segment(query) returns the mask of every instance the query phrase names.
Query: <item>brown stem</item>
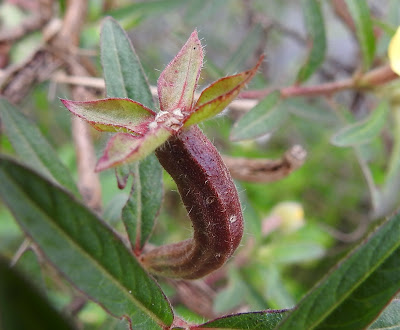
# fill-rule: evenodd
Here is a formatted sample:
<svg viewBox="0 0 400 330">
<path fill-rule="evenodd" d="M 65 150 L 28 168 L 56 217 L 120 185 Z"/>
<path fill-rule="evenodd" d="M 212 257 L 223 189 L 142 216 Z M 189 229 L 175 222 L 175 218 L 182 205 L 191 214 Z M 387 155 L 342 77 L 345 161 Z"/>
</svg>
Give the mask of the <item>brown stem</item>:
<svg viewBox="0 0 400 330">
<path fill-rule="evenodd" d="M 161 147 L 156 150 L 156 154 L 160 162 L 176 183 L 182 199 L 191 220 L 194 232 L 193 238 L 185 241 L 156 248 L 141 256 L 141 260 L 146 269 L 155 274 L 171 277 L 189 279 L 200 278 L 222 266 L 233 253 L 239 244 L 243 233 L 243 219 L 237 191 L 228 171 L 215 147 L 204 135 L 198 127 L 195 126 L 171 138 Z"/>
<path fill-rule="evenodd" d="M 288 98 L 298 96 L 306 96 L 329 95 L 348 89 L 362 89 L 369 88 L 383 84 L 398 78 L 398 75 L 392 71 L 389 65 L 376 68 L 362 75 L 355 75 L 354 77 L 338 81 L 330 82 L 312 86 L 299 86 L 297 85 L 281 88 L 280 91 L 282 98 Z M 276 89 L 267 88 L 267 89 L 240 92 L 240 97 L 245 98 L 261 99 Z"/>
</svg>

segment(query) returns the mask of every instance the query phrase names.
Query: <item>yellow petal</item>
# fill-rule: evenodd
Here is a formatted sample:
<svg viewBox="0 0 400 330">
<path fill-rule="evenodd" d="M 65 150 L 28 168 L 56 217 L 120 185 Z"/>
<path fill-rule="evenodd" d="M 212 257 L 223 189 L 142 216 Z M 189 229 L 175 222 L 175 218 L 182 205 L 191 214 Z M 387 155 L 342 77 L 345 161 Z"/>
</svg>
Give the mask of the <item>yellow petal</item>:
<svg viewBox="0 0 400 330">
<path fill-rule="evenodd" d="M 388 49 L 388 54 L 390 62 L 391 69 L 400 76 L 400 27 L 399 27 L 394 35 L 391 40 Z"/>
</svg>

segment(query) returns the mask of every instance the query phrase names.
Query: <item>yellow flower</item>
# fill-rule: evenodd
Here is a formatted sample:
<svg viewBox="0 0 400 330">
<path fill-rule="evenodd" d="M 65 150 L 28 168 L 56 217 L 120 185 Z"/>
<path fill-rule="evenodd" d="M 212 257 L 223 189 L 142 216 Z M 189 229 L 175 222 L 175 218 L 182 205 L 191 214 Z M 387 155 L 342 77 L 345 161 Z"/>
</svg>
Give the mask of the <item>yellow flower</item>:
<svg viewBox="0 0 400 330">
<path fill-rule="evenodd" d="M 400 75 L 400 27 L 399 27 L 394 35 L 391 40 L 388 49 L 388 55 L 390 62 L 391 69 L 397 74 Z"/>
</svg>

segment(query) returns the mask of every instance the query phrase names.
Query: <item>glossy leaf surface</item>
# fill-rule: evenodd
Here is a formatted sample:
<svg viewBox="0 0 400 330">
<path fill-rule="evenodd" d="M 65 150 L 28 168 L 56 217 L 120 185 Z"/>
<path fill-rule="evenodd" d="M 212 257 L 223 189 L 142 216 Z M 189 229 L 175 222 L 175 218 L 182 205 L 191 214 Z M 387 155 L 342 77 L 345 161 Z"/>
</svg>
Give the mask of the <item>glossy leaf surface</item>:
<svg viewBox="0 0 400 330">
<path fill-rule="evenodd" d="M 0 98 L 0 119 L 5 132 L 15 151 L 22 160 L 33 168 L 52 180 L 60 184 L 78 196 L 78 189 L 69 171 L 66 167 L 60 160 L 58 156 L 50 144 L 45 138 L 37 127 L 31 122 L 16 108 L 6 100 Z"/>
<path fill-rule="evenodd" d="M 280 96 L 279 92 L 273 92 L 261 101 L 238 121 L 234 126 L 231 132 L 231 139 L 235 141 L 249 139 L 253 139 L 272 132 L 280 126 L 287 117 L 287 110 L 283 107 L 280 106 Z"/>
<path fill-rule="evenodd" d="M 320 2 L 317 0 L 303 0 L 302 3 L 303 14 L 308 35 L 310 47 L 308 56 L 306 61 L 298 73 L 297 80 L 300 82 L 306 81 L 322 64 L 325 58 L 326 46 L 326 39 L 324 23 L 324 19 L 322 14 Z"/>
<path fill-rule="evenodd" d="M 179 109 L 184 114 L 191 110 L 193 103 L 194 94 L 200 74 L 204 56 L 201 43 L 195 30 L 191 35 L 186 43 L 172 61 L 168 65 L 161 74 L 157 84 L 161 111 L 172 111 L 175 109 Z"/>
<path fill-rule="evenodd" d="M 128 99 L 116 98 L 110 98 L 108 99 L 84 102 L 65 100 L 61 100 L 64 105 L 75 115 L 87 121 L 95 128 L 100 131 L 117 132 L 125 131 L 140 135 L 143 135 L 148 129 L 148 125 L 155 117 L 155 113 L 150 109 L 137 102 Z"/>
<path fill-rule="evenodd" d="M 37 174 L 14 161 L 1 157 L 0 162 L 0 197 L 9 208 L 22 228 L 39 246 L 49 261 L 53 263 L 65 277 L 94 300 L 98 302 L 112 314 L 119 318 L 127 317 L 135 323 L 150 329 L 158 329 L 160 324 L 168 325 L 172 323 L 173 315 L 169 304 L 158 285 L 147 274 L 124 244 L 110 228 L 94 214 L 61 189 Z"/>
<path fill-rule="evenodd" d="M 291 329 L 295 328 L 306 329 L 318 328 L 323 329 L 331 328 L 350 329 L 363 329 L 372 322 L 399 289 L 400 277 L 400 215 L 396 214 L 375 230 L 368 238 L 363 241 L 340 262 L 336 268 L 313 288 L 305 298 L 301 301 L 293 312 L 279 325 L 279 329 Z"/>
</svg>

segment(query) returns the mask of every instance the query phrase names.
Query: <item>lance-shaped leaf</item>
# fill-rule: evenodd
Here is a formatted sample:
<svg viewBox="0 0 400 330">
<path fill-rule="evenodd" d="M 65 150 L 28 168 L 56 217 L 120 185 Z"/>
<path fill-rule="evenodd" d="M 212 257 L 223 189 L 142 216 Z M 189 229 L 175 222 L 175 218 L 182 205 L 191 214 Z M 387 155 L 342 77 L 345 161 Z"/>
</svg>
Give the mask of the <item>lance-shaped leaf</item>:
<svg viewBox="0 0 400 330">
<path fill-rule="evenodd" d="M 161 111 L 171 111 L 179 108 L 183 114 L 192 108 L 194 94 L 199 77 L 204 57 L 201 43 L 200 43 L 196 29 L 191 35 L 186 43 L 172 61 L 168 65 L 161 74 L 158 80 L 158 92 Z"/>
<path fill-rule="evenodd" d="M 155 282 L 143 269 L 139 263 L 121 240 L 101 219 L 59 187 L 27 168 L 14 161 L 0 156 L 0 198 L 7 205 L 22 228 L 39 246 L 48 260 L 57 267 L 62 274 L 77 287 L 116 317 L 130 319 L 137 329 L 153 329 L 168 328 L 174 320 L 170 305 L 159 287 Z"/>
<path fill-rule="evenodd" d="M 386 119 L 389 112 L 389 108 L 387 103 L 382 102 L 367 118 L 361 121 L 343 128 L 338 132 L 331 137 L 331 143 L 337 146 L 343 147 L 359 145 L 370 142 L 373 139 L 380 133 L 386 122 Z"/>
<path fill-rule="evenodd" d="M 218 114 L 231 102 L 237 97 L 239 93 L 254 76 L 256 73 L 263 60 L 264 56 L 261 56 L 257 64 L 251 69 L 235 75 L 222 78 L 216 81 L 203 91 L 196 103 L 192 112 L 185 121 L 185 125 L 186 127 L 200 122 L 210 118 Z"/>
<path fill-rule="evenodd" d="M 131 162 L 140 160 L 151 154 L 155 149 L 167 140 L 170 136 L 172 132 L 160 126 L 158 128 L 150 131 L 145 135 L 141 137 L 138 137 L 128 133 L 118 133 L 109 140 L 103 155 L 99 160 L 96 166 L 96 171 L 100 171 L 117 166 L 125 162 Z"/>
<path fill-rule="evenodd" d="M 230 315 L 215 319 L 201 325 L 193 327 L 193 329 L 201 328 L 226 329 L 243 329 L 266 330 L 271 330 L 275 328 L 283 318 L 287 315 L 289 311 L 285 310 L 268 310 L 266 311 L 253 312 L 247 313 L 243 313 Z"/>
<path fill-rule="evenodd" d="M 78 189 L 74 181 L 70 172 L 60 160 L 57 154 L 53 148 L 43 135 L 36 125 L 28 120 L 21 112 L 6 100 L 0 98 L 0 122 L 3 126 L 6 134 L 16 153 L 24 162 L 50 179 L 58 182 L 76 195 L 79 195 Z"/>
<path fill-rule="evenodd" d="M 107 99 L 84 102 L 60 99 L 66 108 L 75 115 L 87 121 L 95 128 L 100 131 L 119 132 L 123 131 L 143 135 L 148 129 L 148 125 L 155 117 L 155 112 L 139 103 L 130 99 L 116 98 L 109 98 Z"/>
</svg>

